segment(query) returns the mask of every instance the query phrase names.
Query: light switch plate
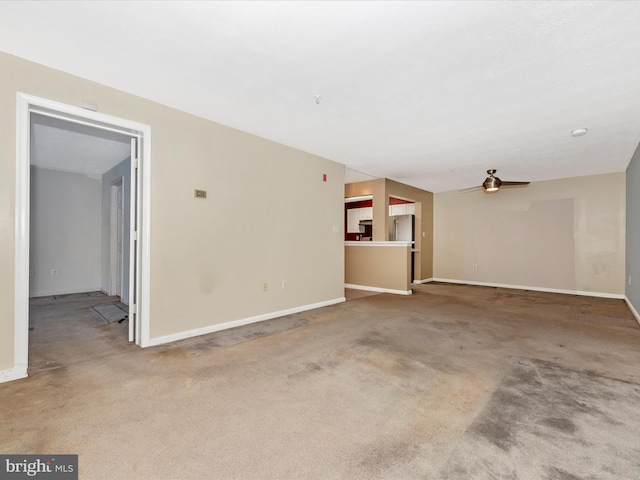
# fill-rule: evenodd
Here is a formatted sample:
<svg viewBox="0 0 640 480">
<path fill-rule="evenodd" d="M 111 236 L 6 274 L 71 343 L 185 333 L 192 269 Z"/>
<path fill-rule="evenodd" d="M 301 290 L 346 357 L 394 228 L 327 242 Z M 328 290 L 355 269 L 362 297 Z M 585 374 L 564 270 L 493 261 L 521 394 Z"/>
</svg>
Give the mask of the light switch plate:
<svg viewBox="0 0 640 480">
<path fill-rule="evenodd" d="M 207 197 L 207 193 L 205 190 L 201 190 L 195 189 L 194 192 L 194 197 L 199 198 L 205 198 Z"/>
</svg>

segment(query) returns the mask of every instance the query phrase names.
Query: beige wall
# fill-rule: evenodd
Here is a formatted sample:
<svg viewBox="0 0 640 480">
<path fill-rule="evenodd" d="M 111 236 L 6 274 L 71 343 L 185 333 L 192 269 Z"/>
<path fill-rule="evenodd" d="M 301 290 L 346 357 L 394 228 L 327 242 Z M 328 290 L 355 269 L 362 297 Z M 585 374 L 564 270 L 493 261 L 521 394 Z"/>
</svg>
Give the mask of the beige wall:
<svg viewBox="0 0 640 480">
<path fill-rule="evenodd" d="M 433 193 L 422 190 L 397 182 L 387 179 L 379 179 L 370 181 L 358 182 L 345 185 L 345 198 L 363 195 L 373 195 L 373 241 L 389 241 L 390 219 L 388 215 L 389 197 L 393 196 L 407 199 L 416 202 L 416 240 L 415 247 L 418 251 L 415 255 L 415 280 L 425 280 L 433 278 Z"/>
<path fill-rule="evenodd" d="M 625 173 L 609 174 L 536 182 L 525 188 L 503 189 L 496 194 L 486 194 L 481 191 L 436 193 L 434 200 L 434 277 L 436 278 L 620 295 L 624 293 L 625 243 Z"/>
<path fill-rule="evenodd" d="M 345 284 L 369 287 L 397 292 L 411 292 L 410 245 L 378 245 L 367 242 L 355 242 L 359 245 L 345 245 Z"/>
<path fill-rule="evenodd" d="M 343 225 L 343 165 L 287 147 L 70 75 L 0 53 L 0 236 L 0 302 L 5 309 L 0 319 L 0 370 L 11 368 L 13 363 L 15 186 L 16 130 L 16 91 L 76 106 L 86 99 L 98 104 L 100 112 L 150 125 L 152 142 L 151 213 L 151 339 L 230 321 L 342 298 L 344 277 L 344 247 L 342 234 L 333 233 L 333 227 Z M 208 199 L 193 199 L 193 188 L 208 190 Z M 263 281 L 270 283 L 268 292 L 262 292 Z M 288 289 L 281 289 L 282 280 L 288 280 Z M 324 173 L 329 177 L 327 182 L 321 181 Z"/>
</svg>

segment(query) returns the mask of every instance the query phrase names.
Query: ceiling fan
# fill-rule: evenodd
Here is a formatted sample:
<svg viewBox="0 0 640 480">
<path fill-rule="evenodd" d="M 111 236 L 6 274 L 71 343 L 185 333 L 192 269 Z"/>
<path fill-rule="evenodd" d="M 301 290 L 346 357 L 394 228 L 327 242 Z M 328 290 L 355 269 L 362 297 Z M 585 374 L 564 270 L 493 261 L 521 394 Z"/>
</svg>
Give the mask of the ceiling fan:
<svg viewBox="0 0 640 480">
<path fill-rule="evenodd" d="M 514 181 L 503 181 L 499 178 L 493 175 L 498 171 L 495 169 L 487 170 L 488 177 L 485 180 L 482 185 L 477 187 L 473 187 L 466 189 L 462 190 L 462 192 L 480 189 L 481 188 L 487 193 L 495 193 L 502 187 L 525 186 L 530 184 L 530 182 Z"/>
</svg>

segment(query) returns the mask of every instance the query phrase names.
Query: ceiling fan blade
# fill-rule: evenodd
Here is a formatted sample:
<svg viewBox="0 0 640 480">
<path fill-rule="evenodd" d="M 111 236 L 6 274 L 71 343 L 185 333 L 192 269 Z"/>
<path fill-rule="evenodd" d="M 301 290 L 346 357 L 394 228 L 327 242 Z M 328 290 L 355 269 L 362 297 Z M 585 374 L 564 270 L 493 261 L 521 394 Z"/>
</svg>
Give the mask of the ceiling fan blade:
<svg viewBox="0 0 640 480">
<path fill-rule="evenodd" d="M 532 182 L 510 181 L 503 181 L 501 186 L 521 186 L 528 185 Z"/>
<path fill-rule="evenodd" d="M 475 187 L 474 187 L 463 189 L 459 191 L 460 193 L 465 192 L 480 190 L 484 188 L 481 186 L 477 186 Z"/>
</svg>

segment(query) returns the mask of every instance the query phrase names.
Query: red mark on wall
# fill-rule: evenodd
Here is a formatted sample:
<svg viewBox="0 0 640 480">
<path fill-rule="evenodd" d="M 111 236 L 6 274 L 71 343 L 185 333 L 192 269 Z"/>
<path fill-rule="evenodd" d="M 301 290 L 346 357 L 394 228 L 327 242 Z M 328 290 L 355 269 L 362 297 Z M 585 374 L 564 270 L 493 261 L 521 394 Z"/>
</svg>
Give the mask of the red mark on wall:
<svg viewBox="0 0 640 480">
<path fill-rule="evenodd" d="M 327 180 L 327 174 L 323 174 L 323 182 L 326 182 Z"/>
</svg>

